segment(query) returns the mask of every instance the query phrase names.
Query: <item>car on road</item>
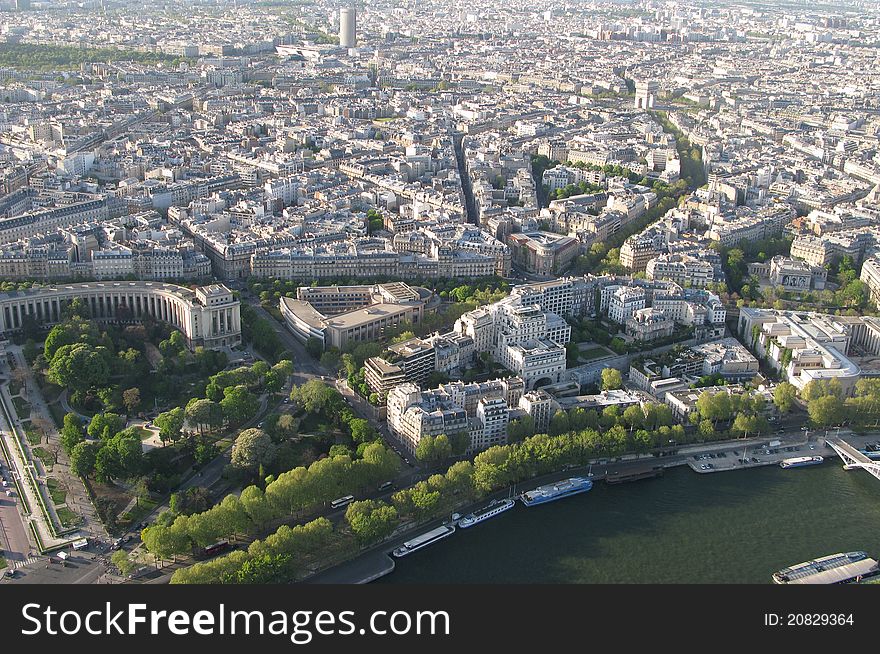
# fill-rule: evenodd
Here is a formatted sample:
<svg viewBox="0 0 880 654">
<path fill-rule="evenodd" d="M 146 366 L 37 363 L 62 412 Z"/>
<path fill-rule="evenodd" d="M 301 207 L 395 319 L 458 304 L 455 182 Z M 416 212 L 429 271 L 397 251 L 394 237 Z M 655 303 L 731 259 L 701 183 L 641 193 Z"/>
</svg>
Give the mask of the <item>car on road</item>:
<svg viewBox="0 0 880 654">
<path fill-rule="evenodd" d="M 14 497 L 15 494 L 13 490 L 9 489 L 8 488 L 5 492 L 8 497 Z"/>
<path fill-rule="evenodd" d="M 379 491 L 382 491 L 392 487 L 394 482 L 390 481 L 386 481 L 379 485 L 378 488 Z"/>
<path fill-rule="evenodd" d="M 7 569 L 3 575 L 7 578 L 15 578 L 16 576 L 17 571 L 13 569 Z"/>
</svg>

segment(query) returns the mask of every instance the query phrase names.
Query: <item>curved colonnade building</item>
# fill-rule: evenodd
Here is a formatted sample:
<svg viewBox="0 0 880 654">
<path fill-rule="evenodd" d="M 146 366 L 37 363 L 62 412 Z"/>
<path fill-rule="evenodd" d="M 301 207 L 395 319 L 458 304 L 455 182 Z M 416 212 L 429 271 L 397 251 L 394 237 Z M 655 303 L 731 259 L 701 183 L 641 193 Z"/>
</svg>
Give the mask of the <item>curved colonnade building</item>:
<svg viewBox="0 0 880 654">
<path fill-rule="evenodd" d="M 173 326 L 184 335 L 190 348 L 201 345 L 210 349 L 235 345 L 241 342 L 240 303 L 226 286 L 217 283 L 192 289 L 167 283 L 143 281 L 117 281 L 67 284 L 0 293 L 0 332 L 14 332 L 20 330 L 28 315 L 40 325 L 50 326 L 61 321 L 65 307 L 77 297 L 84 302 L 91 318 L 100 321 L 137 321 L 148 315 Z"/>
</svg>

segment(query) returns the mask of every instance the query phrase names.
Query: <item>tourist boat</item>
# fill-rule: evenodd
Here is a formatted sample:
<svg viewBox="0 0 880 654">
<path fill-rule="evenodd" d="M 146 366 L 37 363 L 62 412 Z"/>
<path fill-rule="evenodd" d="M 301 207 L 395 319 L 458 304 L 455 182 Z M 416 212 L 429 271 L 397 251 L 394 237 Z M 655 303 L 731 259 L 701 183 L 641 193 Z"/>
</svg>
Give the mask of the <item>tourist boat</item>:
<svg viewBox="0 0 880 654">
<path fill-rule="evenodd" d="M 520 497 L 524 505 L 529 506 L 546 503 L 591 490 L 593 482 L 587 478 L 575 477 L 546 485 L 540 486 L 530 491 L 523 493 Z"/>
<path fill-rule="evenodd" d="M 803 583 L 821 583 L 820 579 L 824 580 L 832 577 L 831 583 L 841 583 L 849 580 L 850 574 L 834 574 L 830 575 L 822 574 L 832 570 L 866 562 L 858 567 L 871 568 L 872 562 L 875 566 L 877 562 L 870 559 L 865 551 L 855 551 L 846 553 L 838 553 L 802 563 L 781 570 L 771 575 L 775 584 Z M 855 573 L 863 572 L 860 570 L 851 570 Z M 821 575 L 818 579 L 815 575 Z M 824 583 L 829 583 L 827 579 Z"/>
<path fill-rule="evenodd" d="M 510 498 L 503 500 L 493 500 L 490 504 L 483 508 L 473 512 L 467 515 L 458 522 L 459 528 L 467 528 L 498 515 L 514 507 L 516 502 Z"/>
<path fill-rule="evenodd" d="M 392 551 L 393 556 L 400 558 L 434 543 L 435 542 L 452 535 L 456 529 L 454 525 L 445 524 L 420 535 L 410 540 L 403 543 L 400 547 L 396 548 Z"/>
<path fill-rule="evenodd" d="M 791 468 L 804 466 L 815 465 L 823 463 L 824 459 L 822 456 L 808 456 L 804 457 L 797 457 L 785 459 L 780 462 L 780 467 L 785 468 Z"/>
</svg>

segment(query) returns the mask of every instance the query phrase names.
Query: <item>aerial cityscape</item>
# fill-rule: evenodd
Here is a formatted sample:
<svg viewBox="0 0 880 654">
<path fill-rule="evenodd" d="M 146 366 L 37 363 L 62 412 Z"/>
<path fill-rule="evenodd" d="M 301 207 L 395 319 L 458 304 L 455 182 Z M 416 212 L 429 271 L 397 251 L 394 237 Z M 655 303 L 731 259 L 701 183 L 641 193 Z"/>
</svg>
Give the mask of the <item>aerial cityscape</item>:
<svg viewBox="0 0 880 654">
<path fill-rule="evenodd" d="M 188 0 L 0 0 L 0 540 L 0 584 L 659 583 L 862 584 L 880 581 L 880 272 L 880 3 L 737 0 L 512 1 Z"/>
</svg>

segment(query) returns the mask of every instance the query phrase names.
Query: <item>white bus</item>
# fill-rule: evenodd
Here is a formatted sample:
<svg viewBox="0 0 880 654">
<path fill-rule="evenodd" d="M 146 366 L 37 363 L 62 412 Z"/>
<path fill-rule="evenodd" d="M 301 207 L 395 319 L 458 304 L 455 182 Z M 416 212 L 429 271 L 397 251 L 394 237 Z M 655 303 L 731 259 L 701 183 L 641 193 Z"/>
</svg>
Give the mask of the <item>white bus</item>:
<svg viewBox="0 0 880 654">
<path fill-rule="evenodd" d="M 89 546 L 89 542 L 87 538 L 82 538 L 72 542 L 72 546 L 74 550 L 81 550 L 86 548 Z"/>
<path fill-rule="evenodd" d="M 330 504 L 331 508 L 336 509 L 348 505 L 354 501 L 354 495 L 348 495 L 334 500 Z"/>
</svg>

